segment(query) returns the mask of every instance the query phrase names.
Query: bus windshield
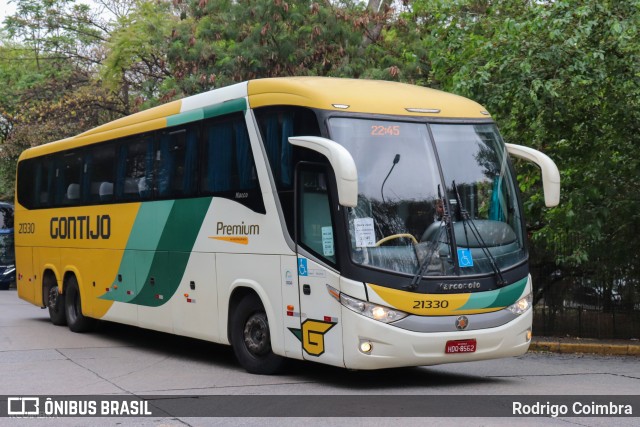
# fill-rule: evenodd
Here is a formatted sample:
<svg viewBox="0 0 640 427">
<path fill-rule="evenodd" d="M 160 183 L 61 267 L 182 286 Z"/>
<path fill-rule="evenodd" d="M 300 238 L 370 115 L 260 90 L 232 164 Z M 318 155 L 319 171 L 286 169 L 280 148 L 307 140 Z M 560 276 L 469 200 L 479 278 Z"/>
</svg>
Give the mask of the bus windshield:
<svg viewBox="0 0 640 427">
<path fill-rule="evenodd" d="M 358 206 L 349 210 L 349 230 L 352 261 L 365 266 L 413 275 L 438 276 L 491 274 L 520 262 L 526 258 L 518 201 L 503 142 L 493 124 L 432 124 L 347 118 L 332 118 L 329 122 L 332 139 L 347 148 L 355 160 L 358 172 Z"/>
</svg>

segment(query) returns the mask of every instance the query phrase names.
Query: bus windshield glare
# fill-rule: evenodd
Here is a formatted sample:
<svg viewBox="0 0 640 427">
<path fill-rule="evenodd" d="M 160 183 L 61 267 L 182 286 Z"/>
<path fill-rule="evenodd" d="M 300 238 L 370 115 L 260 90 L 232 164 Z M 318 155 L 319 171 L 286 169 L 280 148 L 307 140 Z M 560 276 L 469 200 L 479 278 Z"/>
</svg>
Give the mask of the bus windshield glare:
<svg viewBox="0 0 640 427">
<path fill-rule="evenodd" d="M 508 164 L 505 147 L 494 124 L 431 124 L 347 118 L 332 118 L 329 122 L 332 139 L 347 148 L 355 160 L 358 172 L 358 206 L 349 210 L 349 230 L 352 261 L 364 266 L 413 275 L 430 276 L 481 275 L 497 273 L 526 259 L 521 218 L 513 178 Z"/>
</svg>

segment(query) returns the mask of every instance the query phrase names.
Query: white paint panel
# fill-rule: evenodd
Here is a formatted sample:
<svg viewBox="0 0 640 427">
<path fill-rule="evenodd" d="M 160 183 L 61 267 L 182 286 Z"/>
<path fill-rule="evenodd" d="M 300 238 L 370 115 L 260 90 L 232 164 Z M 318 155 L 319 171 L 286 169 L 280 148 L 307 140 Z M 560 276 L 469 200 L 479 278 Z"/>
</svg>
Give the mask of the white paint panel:
<svg viewBox="0 0 640 427">
<path fill-rule="evenodd" d="M 181 112 L 185 112 L 204 107 L 217 104 L 234 99 L 243 98 L 247 97 L 247 91 L 248 83 L 244 82 L 233 85 L 188 97 L 182 100 Z"/>
<path fill-rule="evenodd" d="M 217 295 L 215 261 L 216 255 L 207 253 L 192 253 L 190 257 L 183 277 L 171 303 L 173 315 L 174 333 L 210 341 L 218 341 L 219 335 L 217 306 Z M 190 289 L 192 282 L 194 289 Z"/>
<path fill-rule="evenodd" d="M 254 290 L 259 296 L 264 306 L 270 326 L 272 349 L 277 354 L 284 355 L 284 344 L 282 328 L 284 314 L 281 290 L 282 282 L 281 273 L 280 256 L 266 255 L 218 253 L 216 257 L 216 265 L 219 297 L 218 314 L 220 337 L 220 342 L 227 343 L 227 331 L 230 297 L 234 289 L 238 287 L 246 287 Z"/>
<path fill-rule="evenodd" d="M 291 250 L 284 241 L 281 224 L 273 208 L 270 214 L 259 214 L 244 206 L 232 200 L 215 197 L 210 205 L 195 243 L 193 250 L 199 252 L 261 253 L 266 254 L 292 254 Z M 243 238 L 246 244 L 241 240 L 223 240 L 233 238 Z M 229 232 L 236 226 L 236 232 Z M 244 229 L 246 234 L 238 230 Z"/>
<path fill-rule="evenodd" d="M 284 337 L 285 353 L 287 357 L 299 359 L 303 359 L 302 352 L 302 343 L 289 328 L 296 330 L 300 329 L 301 316 L 301 309 L 299 301 L 299 286 L 297 270 L 297 257 L 292 256 L 281 256 L 282 294 L 282 309 L 284 313 L 284 321 L 282 327 L 282 332 Z M 288 310 L 288 306 L 293 306 L 292 310 Z"/>
</svg>

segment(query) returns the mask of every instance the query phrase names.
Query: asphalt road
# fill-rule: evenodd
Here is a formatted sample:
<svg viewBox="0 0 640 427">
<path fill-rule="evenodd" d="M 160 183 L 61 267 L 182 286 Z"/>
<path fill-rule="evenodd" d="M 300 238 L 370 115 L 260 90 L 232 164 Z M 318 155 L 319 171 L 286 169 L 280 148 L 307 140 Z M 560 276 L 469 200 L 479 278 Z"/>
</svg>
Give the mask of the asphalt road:
<svg viewBox="0 0 640 427">
<path fill-rule="evenodd" d="M 448 394 L 451 407 L 462 407 L 475 396 L 514 395 L 570 396 L 577 395 L 640 395 L 640 364 L 637 358 L 529 353 L 521 357 L 490 361 L 367 372 L 355 372 L 311 363 L 293 362 L 285 374 L 277 376 L 257 376 L 246 373 L 236 362 L 230 347 L 104 322 L 93 333 L 77 334 L 49 322 L 47 312 L 18 299 L 15 290 L 0 291 L 0 395 L 168 395 L 283 396 L 354 396 L 371 395 L 419 397 L 429 401 Z M 98 418 L 0 419 L 0 425 L 151 425 L 155 426 L 208 425 L 319 425 L 411 425 L 434 424 L 434 418 L 406 418 L 394 413 L 382 418 L 361 417 L 341 418 L 194 418 L 187 416 L 157 416 L 142 418 Z M 436 425 L 529 425 L 636 426 L 639 418 L 582 418 L 569 417 L 549 418 L 463 418 L 450 417 L 437 419 Z"/>
</svg>

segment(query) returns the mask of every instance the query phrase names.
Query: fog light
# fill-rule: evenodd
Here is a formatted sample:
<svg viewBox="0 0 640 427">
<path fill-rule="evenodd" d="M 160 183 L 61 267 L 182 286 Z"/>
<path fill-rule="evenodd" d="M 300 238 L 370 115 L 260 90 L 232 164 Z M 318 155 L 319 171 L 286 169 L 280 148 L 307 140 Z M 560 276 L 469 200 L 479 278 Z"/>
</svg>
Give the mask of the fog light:
<svg viewBox="0 0 640 427">
<path fill-rule="evenodd" d="M 532 337 L 532 329 L 530 329 L 532 328 L 528 329 L 526 333 L 526 337 L 527 341 L 531 341 Z"/>
<path fill-rule="evenodd" d="M 372 343 L 367 341 L 364 341 L 360 343 L 360 351 L 364 353 L 370 353 L 372 349 Z"/>
</svg>

